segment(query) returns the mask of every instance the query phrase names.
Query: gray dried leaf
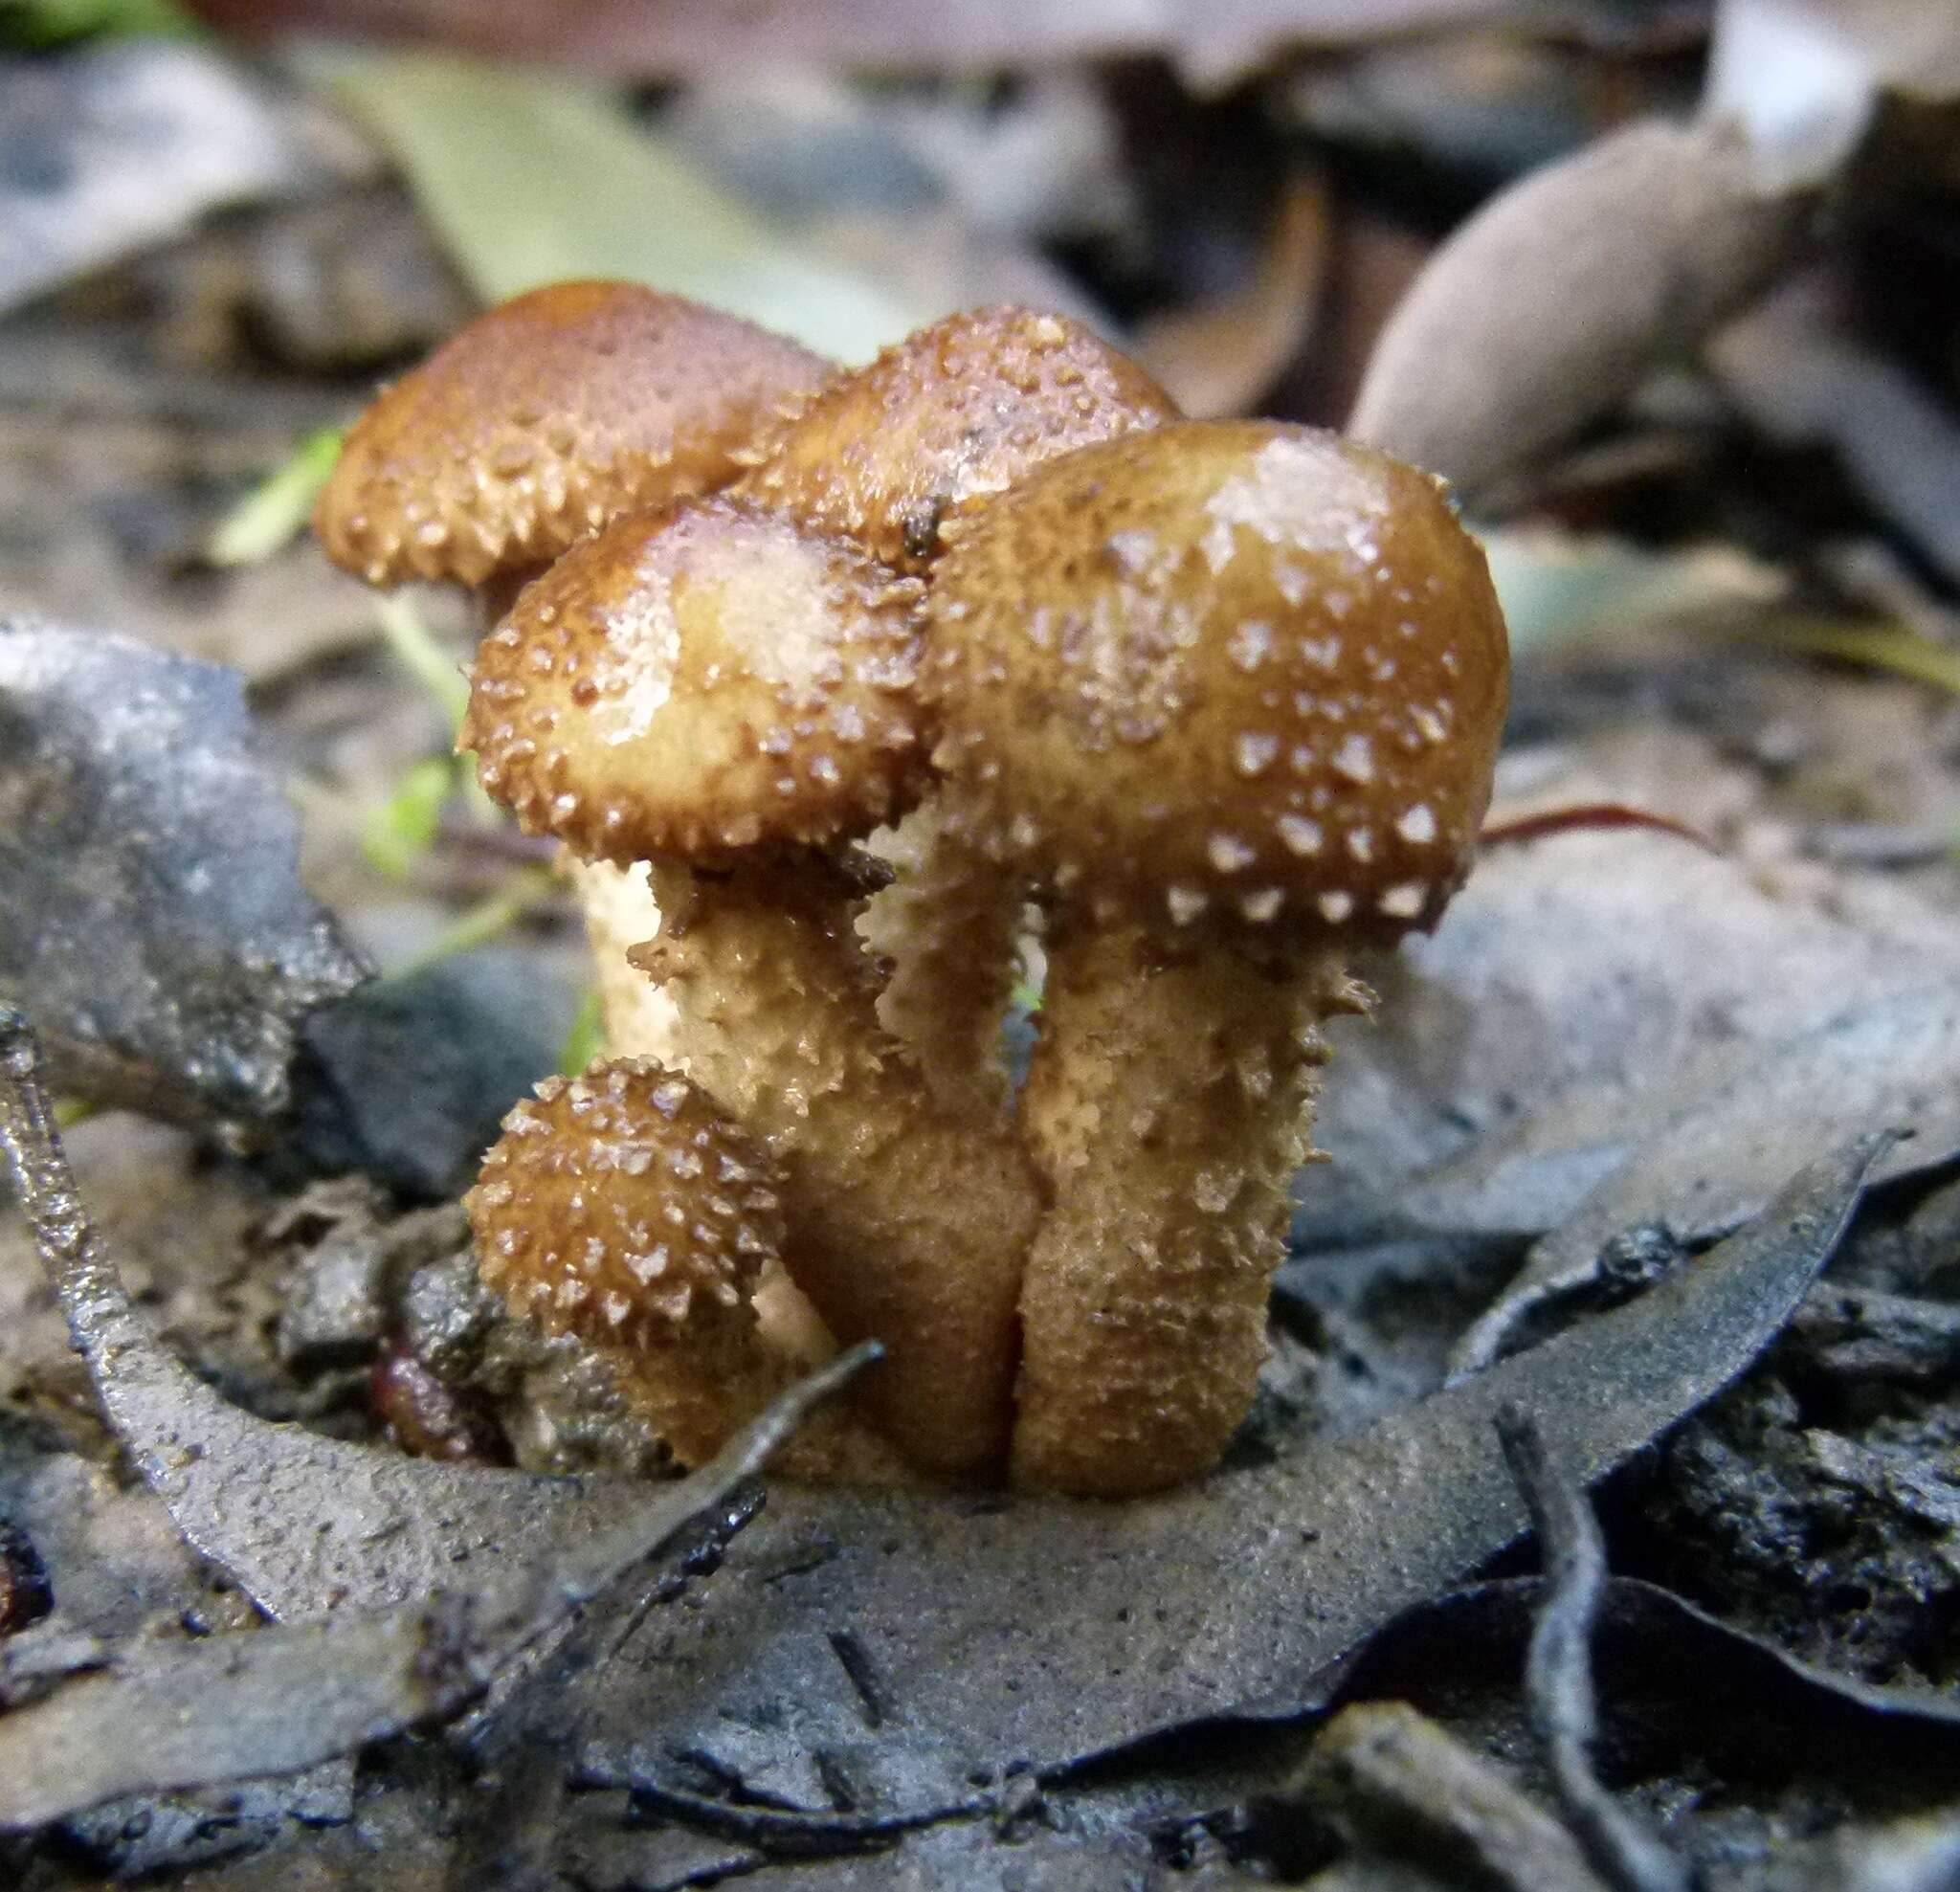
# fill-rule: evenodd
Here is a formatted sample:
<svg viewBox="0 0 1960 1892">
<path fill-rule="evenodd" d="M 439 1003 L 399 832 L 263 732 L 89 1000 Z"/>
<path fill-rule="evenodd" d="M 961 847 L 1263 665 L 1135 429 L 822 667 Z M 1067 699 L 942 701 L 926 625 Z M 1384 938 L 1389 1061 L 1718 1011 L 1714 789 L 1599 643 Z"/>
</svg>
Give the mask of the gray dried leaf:
<svg viewBox="0 0 1960 1892">
<path fill-rule="evenodd" d="M 1555 1429 L 1580 1476 L 1594 1480 L 1739 1372 L 1781 1324 L 1838 1236 L 1880 1144 L 1870 1141 L 1806 1169 L 1762 1220 L 1649 1295 L 1345 1441 L 1309 1447 L 1275 1464 L 1222 1474 L 1167 1497 L 1114 1507 L 1031 1499 L 950 1501 L 896 1493 L 782 1493 L 743 1545 L 687 1633 L 624 1650 L 602 1679 L 593 1710 L 593 1767 L 620 1780 L 665 1771 L 664 1756 L 692 1756 L 714 1776 L 812 1810 L 830 1805 L 820 1764 L 849 1758 L 870 1809 L 909 1812 L 962 1803 L 970 1771 L 1023 1764 L 1048 1773 L 1163 1729 L 1223 1714 L 1284 1714 L 1304 1701 L 1307 1678 L 1399 1611 L 1436 1592 L 1521 1533 L 1526 1520 L 1491 1427 L 1497 1406 L 1515 1398 Z"/>
<path fill-rule="evenodd" d="M 332 1624 L 238 1632 L 196 1641 L 137 1645 L 42 1700 L 0 1717 L 0 1830 L 31 1831 L 122 1795 L 176 1791 L 298 1771 L 370 1739 L 453 1712 L 464 1680 L 480 1689 L 489 1674 L 450 1667 L 457 1628 L 445 1613 L 432 1610 Z"/>
<path fill-rule="evenodd" d="M 366 970 L 297 877 L 298 821 L 273 776 L 252 751 L 249 721 L 237 674 L 114 637 L 0 616 L 0 998 L 29 1009 L 47 1046 L 56 1085 L 86 1097 L 191 1121 L 263 1118 L 284 1107 L 298 1019 L 355 988 Z"/>
<path fill-rule="evenodd" d="M 505 1568 L 479 1592 L 448 1592 L 378 1615 L 237 1632 L 190 1642 L 142 1641 L 114 1652 L 103 1665 L 0 1719 L 0 1829 L 31 1830 L 124 1794 L 179 1791 L 301 1771 L 388 1735 L 449 1720 L 481 1696 L 495 1676 L 572 1611 L 589 1602 L 695 1519 L 724 1505 L 730 1533 L 753 1515 L 754 1502 L 730 1503 L 735 1487 L 757 1470 L 813 1406 L 835 1391 L 875 1354 L 861 1347 L 817 1372 L 742 1432 L 707 1465 L 679 1484 L 640 1486 L 624 1516 L 590 1541 L 548 1551 L 528 1569 Z"/>
<path fill-rule="evenodd" d="M 1452 479 L 1473 506 L 1505 476 L 1526 470 L 1607 411 L 1655 367 L 1688 352 L 1771 279 L 1797 251 L 1812 204 L 1808 194 L 1766 195 L 1754 173 L 1747 143 L 1732 127 L 1707 119 L 1685 126 L 1648 121 L 1628 126 L 1510 187 L 1450 237 L 1429 263 L 1377 341 L 1348 431 Z"/>
<path fill-rule="evenodd" d="M 1909 901 L 1883 911 L 1860 911 L 1855 889 L 1833 878 L 1828 899 L 1769 882 L 1742 864 L 1657 835 L 1568 833 L 1486 856 L 1437 932 L 1362 968 L 1382 996 L 1375 1024 L 1341 1022 L 1328 1034 L 1336 1050 L 1315 1132 L 1336 1161 L 1303 1177 L 1299 1234 L 1311 1245 L 1347 1245 L 1371 1226 L 1392 1229 L 1434 1171 L 1438 1198 L 1419 1216 L 1423 1226 L 1536 1235 L 1556 1225 L 1695 1089 L 1688 1076 L 1724 1051 L 1737 1063 L 1828 1025 L 1850 1009 L 1960 982 L 1960 933 L 1931 905 Z M 1822 1134 L 1793 1154 L 1784 1173 L 1828 1138 Z"/>
<path fill-rule="evenodd" d="M 1913 1132 L 1878 1166 L 1875 1182 L 1937 1168 L 1960 1152 L 1960 996 L 1949 985 L 1858 1009 L 1791 1040 L 1747 1052 L 1731 1046 L 1709 1047 L 1655 1084 L 1564 1100 L 1559 1112 L 1536 1115 L 1517 1137 L 1503 1139 L 1410 1193 L 1409 1213 L 1432 1229 L 1516 1229 L 1520 1202 L 1550 1202 L 1558 1181 L 1578 1182 L 1591 1169 L 1601 1177 L 1561 1222 L 1534 1244 L 1518 1278 L 1464 1337 L 1452 1363 L 1457 1372 L 1475 1370 L 1494 1359 L 1526 1314 L 1597 1281 L 1612 1238 L 1635 1228 L 1657 1228 L 1682 1247 L 1703 1243 L 1748 1219 L 1811 1148 L 1885 1127 Z"/>
</svg>

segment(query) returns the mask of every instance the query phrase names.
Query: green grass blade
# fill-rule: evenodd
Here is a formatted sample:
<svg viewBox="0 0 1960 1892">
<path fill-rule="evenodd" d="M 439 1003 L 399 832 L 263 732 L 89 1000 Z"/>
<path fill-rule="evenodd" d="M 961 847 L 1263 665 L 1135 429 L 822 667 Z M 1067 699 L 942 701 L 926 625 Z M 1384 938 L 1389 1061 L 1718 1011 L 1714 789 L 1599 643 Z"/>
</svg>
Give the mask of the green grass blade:
<svg viewBox="0 0 1960 1892">
<path fill-rule="evenodd" d="M 325 428 L 307 434 L 285 462 L 243 497 L 212 532 L 205 549 L 208 562 L 220 568 L 260 564 L 285 547 L 305 526 L 318 495 L 331 474 L 345 438 L 343 429 Z"/>
<path fill-rule="evenodd" d="M 377 615 L 385 641 L 397 658 L 441 706 L 452 729 L 459 727 L 469 703 L 469 686 L 454 659 L 435 643 L 412 602 L 400 596 L 386 593 L 376 600 Z"/>
<path fill-rule="evenodd" d="M 405 880 L 437 837 L 442 812 L 457 787 L 457 770 L 453 758 L 431 757 L 415 764 L 404 774 L 392 796 L 371 811 L 362 825 L 361 841 L 363 853 L 372 865 L 394 880 Z"/>
</svg>

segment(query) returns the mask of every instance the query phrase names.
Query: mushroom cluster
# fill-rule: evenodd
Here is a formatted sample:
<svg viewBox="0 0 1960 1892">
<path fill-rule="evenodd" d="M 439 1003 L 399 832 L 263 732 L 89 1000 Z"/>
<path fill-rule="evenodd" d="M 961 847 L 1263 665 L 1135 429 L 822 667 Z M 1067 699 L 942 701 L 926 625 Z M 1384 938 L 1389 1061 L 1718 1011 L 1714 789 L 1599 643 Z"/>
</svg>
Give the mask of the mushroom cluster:
<svg viewBox="0 0 1960 1892">
<path fill-rule="evenodd" d="M 330 553 L 372 582 L 440 576 L 479 590 L 488 616 L 462 735 L 490 791 L 577 857 L 606 998 L 612 1059 L 519 1105 L 468 1200 L 483 1279 L 519 1313 L 604 1347 L 681 1462 L 698 1462 L 814 1352 L 875 1336 L 887 1356 L 800 1457 L 807 1476 L 998 1481 L 1110 1497 L 1166 1487 L 1214 1463 L 1251 1403 L 1294 1172 L 1306 1159 L 1325 1019 L 1370 1003 L 1346 968 L 1350 950 L 1433 925 L 1470 867 L 1508 685 L 1505 633 L 1481 555 L 1436 480 L 1363 446 L 1297 425 L 1186 422 L 1145 372 L 1071 321 L 1013 308 L 952 317 L 848 371 L 734 320 L 630 284 L 582 282 L 531 293 L 488 313 L 382 397 L 355 427 L 317 521 Z M 1048 968 L 1037 1047 L 1016 1093 L 1000 1046 L 1028 925 L 1043 932 Z"/>
</svg>

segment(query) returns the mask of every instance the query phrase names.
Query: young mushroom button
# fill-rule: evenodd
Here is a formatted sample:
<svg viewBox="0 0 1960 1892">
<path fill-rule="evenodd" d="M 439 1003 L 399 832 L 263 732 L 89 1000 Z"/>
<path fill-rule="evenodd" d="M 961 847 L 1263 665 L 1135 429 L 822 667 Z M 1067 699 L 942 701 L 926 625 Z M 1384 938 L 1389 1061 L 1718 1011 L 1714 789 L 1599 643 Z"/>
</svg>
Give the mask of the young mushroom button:
<svg viewBox="0 0 1960 1892">
<path fill-rule="evenodd" d="M 915 691 L 920 591 L 846 543 L 726 499 L 629 516 L 573 548 L 529 588 L 479 649 L 461 744 L 478 751 L 482 781 L 533 830 L 553 833 L 585 856 L 626 863 L 664 857 L 706 865 L 786 846 L 823 845 L 868 831 L 907 800 L 924 768 Z"/>
<path fill-rule="evenodd" d="M 785 1237 L 779 1184 L 764 1152 L 718 1113 L 690 1083 L 643 1060 L 622 1059 L 596 1066 L 578 1079 L 549 1078 L 512 1110 L 466 1202 L 481 1277 L 514 1313 L 557 1335 L 573 1335 L 613 1361 L 623 1391 L 643 1411 L 682 1464 L 700 1464 L 784 1388 L 794 1370 L 761 1346 L 752 1298 L 764 1265 L 776 1257 Z M 839 1413 L 825 1414 L 792 1445 L 790 1468 L 807 1475 L 889 1479 L 903 1475 L 888 1447 Z"/>
<path fill-rule="evenodd" d="M 1249 1404 L 1263 1346 L 1266 1284 L 1281 1252 L 1290 1174 L 1304 1156 L 1322 1019 L 1368 1002 L 1342 969 L 1347 946 L 1432 925 L 1467 872 L 1487 798 L 1507 690 L 1507 640 L 1481 554 L 1435 480 L 1372 451 L 1318 432 L 1259 423 L 1181 424 L 1087 448 L 1038 471 L 975 518 L 941 563 L 930 603 L 930 689 L 945 722 L 939 754 L 960 821 L 977 844 L 1023 862 L 1043 891 L 1051 924 L 1050 982 L 1021 1122 L 1053 1197 L 1026 1271 L 1014 1467 L 1023 1481 L 1105 1495 L 1168 1485 L 1215 1460 Z"/>
<path fill-rule="evenodd" d="M 846 534 L 894 568 L 924 572 L 940 552 L 943 530 L 1046 459 L 1118 434 L 1155 426 L 1177 413 L 1171 399 L 1144 369 L 1069 317 L 999 305 L 958 314 L 916 331 L 860 369 L 836 377 L 797 405 L 741 456 L 749 466 L 735 491 L 808 523 Z"/>
</svg>

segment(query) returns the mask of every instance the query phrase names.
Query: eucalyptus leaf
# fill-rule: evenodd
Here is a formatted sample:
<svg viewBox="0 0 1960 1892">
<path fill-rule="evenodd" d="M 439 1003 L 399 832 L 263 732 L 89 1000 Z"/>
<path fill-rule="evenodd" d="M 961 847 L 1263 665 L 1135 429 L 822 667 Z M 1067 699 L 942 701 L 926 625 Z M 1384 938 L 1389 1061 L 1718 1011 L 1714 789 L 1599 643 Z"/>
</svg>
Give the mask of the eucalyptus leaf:
<svg viewBox="0 0 1960 1892">
<path fill-rule="evenodd" d="M 1914 1133 L 1881 1164 L 1873 1180 L 1887 1180 L 1946 1165 L 1960 1147 L 1960 996 L 1944 985 L 1854 1009 L 1817 1028 L 1755 1051 L 1730 1044 L 1712 1046 L 1670 1075 L 1667 1085 L 1637 1089 L 1607 1085 L 1596 1097 L 1570 1096 L 1508 1138 L 1493 1138 L 1467 1162 L 1416 1183 L 1405 1199 L 1412 1221 L 1424 1227 L 1519 1229 L 1518 1208 L 1555 1199 L 1558 1180 L 1575 1182 L 1596 1163 L 1598 1179 L 1537 1242 L 1503 1298 L 1466 1333 L 1452 1362 L 1459 1373 L 1487 1366 L 1528 1314 L 1598 1280 L 1613 1237 L 1634 1228 L 1659 1228 L 1682 1245 L 1705 1242 L 1755 1213 L 1806 1148 L 1887 1125 Z"/>
<path fill-rule="evenodd" d="M 860 360 L 946 311 L 913 305 L 800 249 L 793 237 L 707 179 L 655 132 L 635 125 L 607 91 L 564 78 L 418 54 L 337 56 L 321 68 L 335 93 L 398 163 L 439 238 L 466 280 L 488 302 L 555 280 L 591 277 L 634 279 L 737 313 L 845 361 Z"/>
</svg>

